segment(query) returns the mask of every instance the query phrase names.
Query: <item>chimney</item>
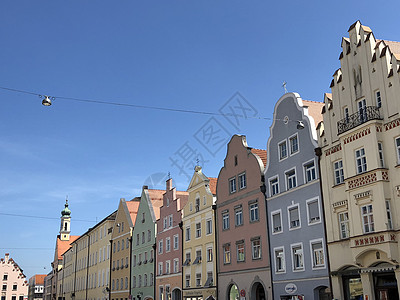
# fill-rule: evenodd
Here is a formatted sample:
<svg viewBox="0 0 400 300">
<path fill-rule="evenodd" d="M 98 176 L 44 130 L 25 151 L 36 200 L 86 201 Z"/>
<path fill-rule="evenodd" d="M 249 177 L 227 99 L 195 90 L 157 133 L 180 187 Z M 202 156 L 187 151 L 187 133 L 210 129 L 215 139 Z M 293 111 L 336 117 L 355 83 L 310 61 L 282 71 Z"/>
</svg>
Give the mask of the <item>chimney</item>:
<svg viewBox="0 0 400 300">
<path fill-rule="evenodd" d="M 143 189 L 146 190 L 148 190 L 148 186 L 147 185 L 143 185 Z"/>
<path fill-rule="evenodd" d="M 168 191 L 172 189 L 172 178 L 169 178 L 166 182 L 166 190 Z"/>
<path fill-rule="evenodd" d="M 5 262 L 7 263 L 9 259 L 9 253 L 5 253 Z"/>
</svg>

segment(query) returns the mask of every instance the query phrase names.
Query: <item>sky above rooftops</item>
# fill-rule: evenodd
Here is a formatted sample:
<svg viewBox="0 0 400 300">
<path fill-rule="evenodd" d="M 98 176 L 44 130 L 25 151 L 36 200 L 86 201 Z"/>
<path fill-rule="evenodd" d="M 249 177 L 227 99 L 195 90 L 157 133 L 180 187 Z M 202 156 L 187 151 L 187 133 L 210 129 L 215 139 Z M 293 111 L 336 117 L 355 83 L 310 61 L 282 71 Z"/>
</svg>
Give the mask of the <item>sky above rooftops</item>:
<svg viewBox="0 0 400 300">
<path fill-rule="evenodd" d="M 192 166 L 198 157 L 205 176 L 216 177 L 225 157 L 226 145 L 232 134 L 245 134 L 250 147 L 265 149 L 274 105 L 283 93 L 282 82 L 287 81 L 287 91 L 299 93 L 305 100 L 322 101 L 324 92 L 328 92 L 332 74 L 339 66 L 340 42 L 351 24 L 358 20 L 370 27 L 376 38 L 400 41 L 399 24 L 397 1 L 388 1 L 382 6 L 375 2 L 323 1 L 204 1 L 17 1 L 5 0 L 0 3 L 0 31 L 2 43 L 0 50 L 0 86 L 56 97 L 51 107 L 43 107 L 38 96 L 1 90 L 0 129 L 0 251 L 9 252 L 29 277 L 36 273 L 49 273 L 61 214 L 67 194 L 72 213 L 71 234 L 78 236 L 116 209 L 122 196 L 128 200 L 140 195 L 142 184 L 163 189 L 169 172 L 178 190 L 186 190 L 193 172 Z M 226 113 L 240 105 L 250 119 L 240 119 L 100 104 L 62 99 L 65 97 L 198 111 Z M 18 217 L 14 215 L 37 216 L 41 218 Z"/>
</svg>

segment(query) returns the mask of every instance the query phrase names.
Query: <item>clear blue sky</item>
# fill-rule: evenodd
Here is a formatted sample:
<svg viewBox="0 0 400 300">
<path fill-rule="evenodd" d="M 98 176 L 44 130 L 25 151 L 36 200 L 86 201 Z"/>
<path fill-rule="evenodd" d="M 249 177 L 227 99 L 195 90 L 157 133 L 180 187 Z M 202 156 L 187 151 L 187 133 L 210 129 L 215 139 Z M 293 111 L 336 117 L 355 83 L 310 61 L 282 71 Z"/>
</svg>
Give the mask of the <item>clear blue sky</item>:
<svg viewBox="0 0 400 300">
<path fill-rule="evenodd" d="M 324 92 L 328 92 L 332 74 L 339 66 L 340 42 L 352 23 L 360 19 L 363 25 L 370 26 L 377 38 L 400 41 L 398 1 L 282 1 L 132 1 L 17 1 L 5 0 L 0 2 L 0 86 L 60 97 L 68 97 L 201 111 L 214 112 L 231 107 L 233 102 L 226 102 L 238 91 L 253 109 L 250 115 L 271 118 L 274 104 L 283 93 L 282 82 L 287 80 L 287 90 L 298 92 L 304 99 L 322 101 Z M 72 212 L 72 234 L 79 235 L 117 208 L 120 196 L 130 199 L 140 194 L 140 189 L 149 176 L 156 180 L 170 172 L 178 189 L 187 190 L 188 178 L 170 161 L 189 147 L 206 161 L 203 166 L 206 175 L 217 178 L 226 150 L 226 137 L 236 133 L 246 134 L 249 146 L 265 149 L 271 121 L 252 119 L 242 120 L 235 126 L 222 116 L 199 115 L 79 102 L 57 98 L 50 107 L 44 107 L 37 96 L 0 90 L 0 214 L 0 257 L 7 251 L 20 264 L 28 278 L 34 274 L 49 272 L 57 233 L 59 229 L 59 219 L 39 219 L 3 215 L 14 214 L 59 218 L 67 194 Z M 219 129 L 219 137 L 203 135 L 210 129 Z M 185 172 L 192 174 L 192 166 L 187 162 Z M 73 220 L 92 220 L 87 222 Z"/>
</svg>

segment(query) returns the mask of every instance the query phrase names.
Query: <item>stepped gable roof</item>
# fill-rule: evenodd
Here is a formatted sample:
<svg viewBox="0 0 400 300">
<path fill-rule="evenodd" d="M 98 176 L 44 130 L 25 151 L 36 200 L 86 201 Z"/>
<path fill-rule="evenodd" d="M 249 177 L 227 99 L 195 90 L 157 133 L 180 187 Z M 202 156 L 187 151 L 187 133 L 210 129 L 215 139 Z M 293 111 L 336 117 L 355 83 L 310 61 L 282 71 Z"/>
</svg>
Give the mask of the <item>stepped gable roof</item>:
<svg viewBox="0 0 400 300">
<path fill-rule="evenodd" d="M 141 201 L 137 201 L 141 198 L 135 198 L 129 201 L 126 201 L 126 203 L 130 216 L 133 226 L 135 223 L 136 219 L 140 202 Z"/>
<path fill-rule="evenodd" d="M 315 123 L 315 128 L 322 120 L 323 122 L 323 117 L 321 112 L 324 105 L 324 104 L 325 103 L 321 102 L 306 100 L 302 100 L 304 106 L 308 107 L 308 112 L 310 116 L 314 119 Z"/>
<path fill-rule="evenodd" d="M 257 155 L 262 161 L 264 165 L 265 168 L 267 161 L 267 151 L 262 149 L 260 149 L 252 148 L 251 151 L 252 153 Z"/>
<path fill-rule="evenodd" d="M 58 259 L 62 259 L 62 255 L 71 247 L 71 245 L 74 241 L 80 237 L 81 236 L 70 236 L 70 239 L 66 241 L 62 241 L 58 235 L 57 238 L 57 243 L 56 241 L 57 253 Z"/>
<path fill-rule="evenodd" d="M 396 59 L 400 60 L 400 42 L 384 40 L 383 41 L 389 48 L 391 52 L 396 58 Z"/>
<path fill-rule="evenodd" d="M 216 195 L 216 194 L 217 178 L 208 177 L 209 181 L 209 187 L 210 189 L 212 194 L 215 195 Z"/>
<path fill-rule="evenodd" d="M 44 278 L 48 275 L 44 274 L 36 274 L 35 277 L 35 284 L 39 285 L 43 285 L 44 283 Z"/>
</svg>

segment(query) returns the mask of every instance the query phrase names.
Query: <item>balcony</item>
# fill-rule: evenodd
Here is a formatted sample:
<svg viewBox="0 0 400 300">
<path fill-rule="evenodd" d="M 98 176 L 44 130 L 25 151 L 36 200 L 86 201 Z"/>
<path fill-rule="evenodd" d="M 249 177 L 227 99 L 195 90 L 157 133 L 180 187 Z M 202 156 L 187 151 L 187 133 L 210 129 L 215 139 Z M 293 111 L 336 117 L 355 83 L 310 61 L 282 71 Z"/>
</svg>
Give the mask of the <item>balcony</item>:
<svg viewBox="0 0 400 300">
<path fill-rule="evenodd" d="M 339 135 L 360 125 L 368 121 L 373 120 L 382 120 L 382 119 L 379 112 L 379 108 L 374 106 L 368 106 L 364 108 L 366 109 L 362 109 L 355 113 L 350 115 L 347 117 L 337 122 L 338 131 L 338 135 Z"/>
</svg>

